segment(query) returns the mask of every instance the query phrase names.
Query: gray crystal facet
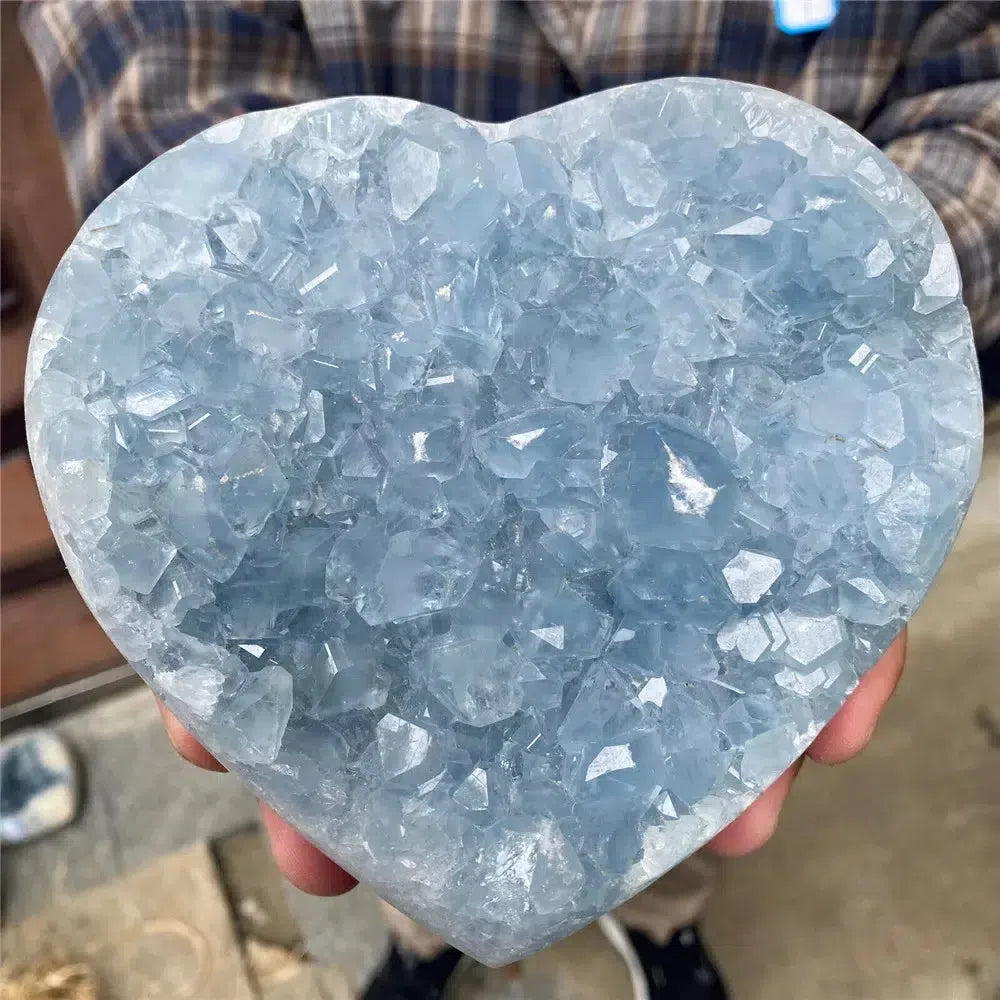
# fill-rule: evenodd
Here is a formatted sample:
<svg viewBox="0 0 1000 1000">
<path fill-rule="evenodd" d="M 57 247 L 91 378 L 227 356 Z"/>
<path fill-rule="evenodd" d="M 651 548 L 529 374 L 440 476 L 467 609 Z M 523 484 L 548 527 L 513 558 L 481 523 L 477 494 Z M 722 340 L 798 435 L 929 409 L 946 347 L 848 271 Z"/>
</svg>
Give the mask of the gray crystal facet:
<svg viewBox="0 0 1000 1000">
<path fill-rule="evenodd" d="M 442 110 L 391 99 L 344 99 L 245 116 L 216 127 L 152 162 L 93 213 L 59 267 L 41 309 L 29 356 L 29 439 L 42 493 L 73 578 L 123 654 L 216 755 L 356 876 L 470 953 L 491 963 L 510 961 L 566 934 L 640 889 L 731 821 L 803 750 L 885 648 L 926 591 L 956 532 L 978 471 L 982 406 L 955 258 L 940 221 L 911 182 L 855 132 L 803 103 L 756 87 L 680 79 L 613 90 L 502 126 L 467 123 Z"/>
</svg>

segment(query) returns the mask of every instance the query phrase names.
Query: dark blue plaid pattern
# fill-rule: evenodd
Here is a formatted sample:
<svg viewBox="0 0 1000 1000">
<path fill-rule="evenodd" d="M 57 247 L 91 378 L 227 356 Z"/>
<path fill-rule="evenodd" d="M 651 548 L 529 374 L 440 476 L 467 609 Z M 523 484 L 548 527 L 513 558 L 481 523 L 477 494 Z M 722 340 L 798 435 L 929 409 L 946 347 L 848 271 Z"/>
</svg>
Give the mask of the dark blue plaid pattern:
<svg viewBox="0 0 1000 1000">
<path fill-rule="evenodd" d="M 916 180 L 938 209 L 956 246 L 979 345 L 1000 340 L 1000 4 L 978 0 L 843 0 L 834 23 L 821 32 L 785 36 L 777 27 L 769 0 L 363 0 L 216 2 L 209 0 L 35 0 L 23 6 L 22 23 L 49 92 L 75 198 L 87 212 L 152 157 L 221 119 L 240 113 L 328 96 L 380 93 L 427 101 L 479 120 L 505 120 L 594 91 L 642 79 L 678 75 L 709 75 L 765 85 L 804 98 L 864 132 Z"/>
</svg>

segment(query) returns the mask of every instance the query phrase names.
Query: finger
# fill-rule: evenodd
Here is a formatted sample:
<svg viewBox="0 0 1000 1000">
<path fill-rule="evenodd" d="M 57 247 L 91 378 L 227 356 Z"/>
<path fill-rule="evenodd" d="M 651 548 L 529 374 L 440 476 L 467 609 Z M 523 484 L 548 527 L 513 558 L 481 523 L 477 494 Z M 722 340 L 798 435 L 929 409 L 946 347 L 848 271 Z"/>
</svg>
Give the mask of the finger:
<svg viewBox="0 0 1000 1000">
<path fill-rule="evenodd" d="M 771 837 L 776 829 L 780 812 L 802 763 L 800 758 L 757 798 L 747 810 L 712 839 L 706 846 L 715 853 L 728 857 L 738 857 L 751 853 L 764 845 Z"/>
<path fill-rule="evenodd" d="M 182 758 L 200 768 L 212 771 L 223 772 L 227 769 L 209 753 L 184 727 L 174 714 L 157 698 L 156 703 L 161 715 L 168 738 L 176 751 Z"/>
<path fill-rule="evenodd" d="M 358 881 L 337 865 L 264 803 L 259 803 L 262 820 L 270 841 L 272 853 L 281 872 L 291 883 L 304 892 L 319 896 L 331 896 L 343 894 L 353 888 Z"/>
<path fill-rule="evenodd" d="M 820 733 L 807 752 L 812 759 L 825 764 L 840 764 L 858 754 L 871 740 L 879 717 L 899 682 L 904 667 L 906 646 L 906 629 L 896 638 L 876 665 L 862 678 L 857 687 L 842 707 Z"/>
</svg>

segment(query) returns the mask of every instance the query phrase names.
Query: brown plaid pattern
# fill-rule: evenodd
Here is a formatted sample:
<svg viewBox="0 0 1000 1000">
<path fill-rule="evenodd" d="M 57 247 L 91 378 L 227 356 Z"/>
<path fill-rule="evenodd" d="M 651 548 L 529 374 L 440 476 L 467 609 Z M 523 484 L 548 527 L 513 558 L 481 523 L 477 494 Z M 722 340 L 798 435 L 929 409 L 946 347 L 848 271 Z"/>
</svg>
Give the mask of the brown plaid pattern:
<svg viewBox="0 0 1000 1000">
<path fill-rule="evenodd" d="M 1000 339 L 1000 5 L 982 0 L 844 0 L 835 23 L 822 32 L 791 36 L 778 30 L 769 0 L 319 0 L 222 3 L 211 0 L 35 0 L 25 6 L 22 22 L 50 93 L 58 130 L 63 137 L 72 187 L 81 208 L 89 209 L 153 156 L 214 122 L 243 111 L 350 93 L 387 93 L 446 106 L 467 117 L 491 121 L 515 117 L 591 91 L 648 78 L 678 75 L 711 75 L 765 85 L 806 99 L 865 133 L 915 179 L 938 209 L 957 249 L 979 346 Z"/>
</svg>

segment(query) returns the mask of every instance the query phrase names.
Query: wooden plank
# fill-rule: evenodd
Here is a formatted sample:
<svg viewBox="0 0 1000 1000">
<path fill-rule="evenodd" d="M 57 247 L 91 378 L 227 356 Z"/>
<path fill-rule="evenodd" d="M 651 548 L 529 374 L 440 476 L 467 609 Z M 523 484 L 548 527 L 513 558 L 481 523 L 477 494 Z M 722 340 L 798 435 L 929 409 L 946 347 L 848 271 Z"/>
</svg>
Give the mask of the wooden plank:
<svg viewBox="0 0 1000 1000">
<path fill-rule="evenodd" d="M 0 466 L 0 569 L 5 572 L 45 560 L 58 558 L 59 553 L 43 509 L 27 454 L 20 452 L 4 460 Z"/>
<path fill-rule="evenodd" d="M 68 192 L 59 141 L 53 127 L 44 89 L 18 24 L 18 3 L 0 2 L 2 55 L 0 62 L 0 143 L 3 149 L 3 170 L 0 179 L 0 213 L 2 220 L 4 283 L 15 288 L 20 301 L 16 308 L 3 316 L 0 373 L 0 402 L 5 417 L 18 409 L 23 403 L 24 370 L 29 340 L 37 309 L 52 273 L 77 229 L 77 217 Z"/>
<path fill-rule="evenodd" d="M 53 270 L 75 234 L 77 222 L 67 187 L 60 145 L 53 126 L 46 96 L 32 57 L 18 25 L 18 4 L 0 2 L 2 14 L 2 60 L 0 64 L 0 132 L 3 150 L 3 229 L 22 280 L 32 315 L 40 301 Z"/>
<path fill-rule="evenodd" d="M 65 190 L 60 190 L 64 182 L 62 172 L 51 165 L 39 169 L 39 177 L 21 177 L 10 173 L 0 191 L 0 201 L 3 211 L 3 229 L 5 240 L 9 242 L 17 276 L 21 279 L 21 290 L 32 322 L 55 269 L 76 233 L 75 215 Z"/>
<path fill-rule="evenodd" d="M 25 369 L 29 344 L 35 312 L 22 305 L 11 317 L 5 315 L 0 326 L 2 337 L 0 341 L 0 407 L 4 412 L 21 406 L 23 401 Z"/>
<path fill-rule="evenodd" d="M 93 618 L 69 578 L 4 597 L 2 623 L 0 627 L 0 659 L 3 665 L 0 680 L 0 703 L 6 705 L 60 684 L 89 675 L 122 662 L 121 656 Z"/>
</svg>

